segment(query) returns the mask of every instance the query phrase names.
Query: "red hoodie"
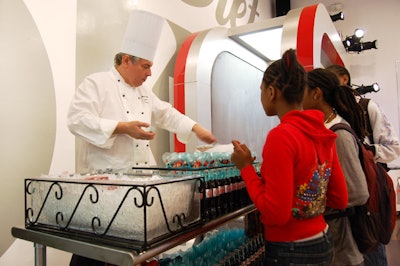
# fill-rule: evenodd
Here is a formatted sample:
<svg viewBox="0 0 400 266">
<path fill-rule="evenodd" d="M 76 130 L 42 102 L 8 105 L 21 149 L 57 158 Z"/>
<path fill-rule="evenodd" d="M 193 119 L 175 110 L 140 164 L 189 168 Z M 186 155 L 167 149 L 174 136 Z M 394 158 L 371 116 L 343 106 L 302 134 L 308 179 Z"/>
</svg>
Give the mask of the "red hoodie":
<svg viewBox="0 0 400 266">
<path fill-rule="evenodd" d="M 348 201 L 348 194 L 344 176 L 337 156 L 335 144 L 336 134 L 325 127 L 323 113 L 316 110 L 306 110 L 304 111 L 292 111 L 282 116 L 280 124 L 269 132 L 262 152 L 261 179 L 255 172 L 254 168 L 250 165 L 242 169 L 241 174 L 248 190 L 250 197 L 261 214 L 261 219 L 265 229 L 265 237 L 267 241 L 280 242 L 293 241 L 313 236 L 326 228 L 326 224 L 323 215 L 325 204 L 336 209 L 345 209 Z"/>
</svg>

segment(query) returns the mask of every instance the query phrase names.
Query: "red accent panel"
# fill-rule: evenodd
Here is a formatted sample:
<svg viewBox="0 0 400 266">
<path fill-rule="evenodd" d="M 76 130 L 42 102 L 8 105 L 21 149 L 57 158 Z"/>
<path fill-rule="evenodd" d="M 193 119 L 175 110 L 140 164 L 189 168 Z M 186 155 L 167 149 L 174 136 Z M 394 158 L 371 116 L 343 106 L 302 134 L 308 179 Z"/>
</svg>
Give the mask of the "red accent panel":
<svg viewBox="0 0 400 266">
<path fill-rule="evenodd" d="M 344 66 L 344 63 L 341 58 L 336 49 L 331 41 L 329 37 L 325 32 L 322 39 L 321 50 L 322 48 L 322 50 L 328 58 L 331 63 L 331 64 L 335 64 Z"/>
<path fill-rule="evenodd" d="M 185 71 L 187 58 L 191 45 L 198 33 L 193 33 L 183 42 L 181 47 L 177 55 L 177 57 L 174 72 L 174 107 L 179 111 L 185 115 Z M 175 152 L 184 152 L 186 149 L 186 145 L 178 141 L 175 133 L 174 138 L 174 148 Z"/>
<path fill-rule="evenodd" d="M 314 46 L 313 48 L 314 36 L 314 28 L 315 16 L 318 5 L 312 5 L 314 6 L 305 7 L 302 11 L 299 19 L 297 39 L 297 56 L 300 63 L 302 64 L 306 71 L 313 69 L 313 54 Z"/>
</svg>

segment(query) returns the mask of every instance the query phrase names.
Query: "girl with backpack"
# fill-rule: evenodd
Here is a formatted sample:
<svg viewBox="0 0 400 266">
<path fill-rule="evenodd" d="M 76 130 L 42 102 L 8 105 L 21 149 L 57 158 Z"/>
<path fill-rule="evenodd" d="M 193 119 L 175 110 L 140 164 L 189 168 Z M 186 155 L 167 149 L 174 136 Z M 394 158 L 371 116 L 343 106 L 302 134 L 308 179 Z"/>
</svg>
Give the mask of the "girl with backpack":
<svg viewBox="0 0 400 266">
<path fill-rule="evenodd" d="M 344 123 L 350 126 L 355 132 L 359 139 L 363 139 L 366 133 L 362 117 L 362 112 L 361 108 L 357 103 L 351 88 L 345 86 L 341 86 L 338 79 L 335 74 L 325 69 L 318 68 L 308 72 L 308 86 L 304 94 L 303 103 L 303 109 L 316 109 L 322 111 L 325 115 L 325 127 L 330 128 L 335 124 Z M 365 176 L 358 156 L 359 152 L 357 141 L 351 133 L 342 129 L 337 130 L 336 148 L 346 181 L 348 190 L 348 201 L 347 208 L 362 205 L 366 203 L 369 197 L 368 189 Z M 330 231 L 333 236 L 335 251 L 333 265 L 364 265 L 363 255 L 359 250 L 357 244 L 352 236 L 351 227 L 347 212 L 340 212 L 331 208 L 325 212 Z"/>
</svg>

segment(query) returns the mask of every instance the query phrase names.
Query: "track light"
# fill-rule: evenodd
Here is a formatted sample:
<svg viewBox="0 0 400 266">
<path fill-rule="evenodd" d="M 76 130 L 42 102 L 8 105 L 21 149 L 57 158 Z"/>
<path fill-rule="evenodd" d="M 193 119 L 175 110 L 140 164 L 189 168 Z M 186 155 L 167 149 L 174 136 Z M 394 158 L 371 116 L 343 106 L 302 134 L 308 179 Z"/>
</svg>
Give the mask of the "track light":
<svg viewBox="0 0 400 266">
<path fill-rule="evenodd" d="M 347 51 L 356 52 L 360 53 L 362 51 L 372 49 L 377 49 L 377 48 L 376 44 L 377 40 L 375 40 L 371 42 L 361 42 L 353 44 L 347 47 L 346 48 Z"/>
<path fill-rule="evenodd" d="M 377 49 L 377 48 L 376 44 L 377 40 L 375 40 L 371 42 L 361 42 L 361 40 L 364 36 L 365 32 L 363 29 L 356 29 L 353 35 L 349 36 L 346 37 L 342 42 L 347 52 L 355 52 L 359 53 L 362 51 L 372 49 Z"/>
<path fill-rule="evenodd" d="M 372 85 L 366 86 L 362 85 L 357 87 L 355 90 L 361 95 L 372 92 L 376 92 L 380 91 L 380 87 L 378 83 L 373 83 Z"/>
<path fill-rule="evenodd" d="M 354 33 L 354 36 L 359 39 L 363 38 L 365 34 L 365 31 L 363 29 L 359 28 L 357 28 Z"/>
<path fill-rule="evenodd" d="M 355 30 L 353 35 L 349 36 L 347 36 L 343 42 L 344 46 L 347 47 L 360 42 L 361 38 L 363 38 L 365 34 L 365 31 L 362 29 L 359 28 Z"/>
<path fill-rule="evenodd" d="M 334 22 L 338 20 L 344 20 L 344 13 L 342 12 L 340 12 L 336 14 L 330 16 L 332 21 Z"/>
</svg>

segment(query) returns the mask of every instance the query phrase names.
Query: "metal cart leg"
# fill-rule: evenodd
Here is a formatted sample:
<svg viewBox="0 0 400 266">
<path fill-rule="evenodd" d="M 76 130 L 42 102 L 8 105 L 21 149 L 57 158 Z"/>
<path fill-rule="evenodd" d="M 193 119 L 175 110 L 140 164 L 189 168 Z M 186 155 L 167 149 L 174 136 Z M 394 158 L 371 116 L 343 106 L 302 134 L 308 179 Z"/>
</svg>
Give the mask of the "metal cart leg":
<svg viewBox="0 0 400 266">
<path fill-rule="evenodd" d="M 46 246 L 40 244 L 34 243 L 35 262 L 35 266 L 46 266 Z"/>
</svg>

